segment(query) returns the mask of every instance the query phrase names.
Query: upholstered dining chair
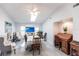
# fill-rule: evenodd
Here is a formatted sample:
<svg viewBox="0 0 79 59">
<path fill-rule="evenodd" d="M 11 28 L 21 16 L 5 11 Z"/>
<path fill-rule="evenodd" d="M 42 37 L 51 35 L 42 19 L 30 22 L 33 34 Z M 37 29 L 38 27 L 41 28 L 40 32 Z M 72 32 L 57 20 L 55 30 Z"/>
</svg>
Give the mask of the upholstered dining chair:
<svg viewBox="0 0 79 59">
<path fill-rule="evenodd" d="M 5 46 L 4 43 L 4 38 L 2 37 L 0 37 L 0 45 L 1 55 L 3 55 L 7 53 L 11 52 L 11 46 L 9 45 L 10 46 Z"/>
</svg>

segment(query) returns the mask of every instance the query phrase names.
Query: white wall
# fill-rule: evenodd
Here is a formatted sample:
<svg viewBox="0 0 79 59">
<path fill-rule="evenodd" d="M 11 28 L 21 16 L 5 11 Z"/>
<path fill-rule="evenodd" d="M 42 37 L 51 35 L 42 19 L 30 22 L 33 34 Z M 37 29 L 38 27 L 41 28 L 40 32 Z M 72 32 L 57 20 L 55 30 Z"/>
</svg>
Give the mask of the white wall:
<svg viewBox="0 0 79 59">
<path fill-rule="evenodd" d="M 64 33 L 64 32 L 63 28 L 66 27 L 67 27 L 67 33 L 72 34 L 73 32 L 73 19 L 72 18 L 68 18 L 70 19 L 66 19 L 65 21 L 60 21 L 56 22 L 53 24 L 54 26 L 53 30 L 54 28 L 54 34 L 60 33 Z"/>
<path fill-rule="evenodd" d="M 62 23 L 61 28 L 61 32 L 64 33 L 63 28 L 66 27 L 67 27 L 67 33 L 72 34 L 73 34 L 73 21 L 69 21 Z"/>
<path fill-rule="evenodd" d="M 63 20 L 67 18 L 72 17 L 73 14 L 72 13 L 73 6 L 72 5 L 74 4 L 69 4 L 65 5 L 61 7 L 56 11 L 53 13 L 55 14 L 53 14 L 51 19 L 49 19 L 44 23 L 42 28 L 45 33 L 46 31 L 48 36 L 47 37 L 47 42 L 49 43 L 49 47 L 51 45 L 54 45 L 54 32 L 52 31 L 54 31 L 53 27 L 54 29 L 53 25 L 54 27 L 53 23 L 57 21 Z"/>
<path fill-rule="evenodd" d="M 13 21 L 9 18 L 7 14 L 5 14 L 5 13 L 0 7 L 0 36 L 4 36 L 5 34 L 5 21 L 12 23 L 12 32 L 16 31 L 15 30 L 15 25 Z"/>
<path fill-rule="evenodd" d="M 62 23 L 63 25 L 62 21 L 57 21 L 59 22 L 56 22 L 52 25 L 54 26 L 53 29 L 53 33 L 56 34 L 62 32 Z"/>
<path fill-rule="evenodd" d="M 47 34 L 47 42 L 49 45 L 47 46 L 53 46 L 53 25 L 51 21 L 51 19 L 48 20 L 48 21 L 43 24 L 43 28 L 42 28 L 44 33 L 45 31 Z"/>
<path fill-rule="evenodd" d="M 73 39 L 79 42 L 79 6 L 78 6 L 74 8 L 73 11 L 74 22 L 74 26 L 72 27 L 74 27 L 73 32 L 74 38 Z"/>
</svg>

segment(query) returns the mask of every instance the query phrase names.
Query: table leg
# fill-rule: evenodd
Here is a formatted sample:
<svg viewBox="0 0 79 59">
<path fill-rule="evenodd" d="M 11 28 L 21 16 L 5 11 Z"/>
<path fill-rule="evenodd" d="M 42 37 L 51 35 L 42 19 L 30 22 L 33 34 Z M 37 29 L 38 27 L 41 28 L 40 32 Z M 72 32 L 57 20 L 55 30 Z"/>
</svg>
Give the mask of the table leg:
<svg viewBox="0 0 79 59">
<path fill-rule="evenodd" d="M 16 49 L 14 49 L 14 54 L 16 54 Z"/>
</svg>

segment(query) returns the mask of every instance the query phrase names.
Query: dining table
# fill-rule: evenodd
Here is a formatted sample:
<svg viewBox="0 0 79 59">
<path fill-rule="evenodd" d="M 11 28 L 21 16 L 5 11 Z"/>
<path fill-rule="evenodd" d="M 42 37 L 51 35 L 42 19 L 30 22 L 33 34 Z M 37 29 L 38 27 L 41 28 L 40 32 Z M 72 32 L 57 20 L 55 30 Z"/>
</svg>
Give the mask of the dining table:
<svg viewBox="0 0 79 59">
<path fill-rule="evenodd" d="M 32 51 L 32 45 L 35 44 L 35 40 L 40 39 L 40 37 L 38 36 L 28 36 L 27 41 L 28 42 L 24 44 L 27 45 L 26 50 Z"/>
</svg>

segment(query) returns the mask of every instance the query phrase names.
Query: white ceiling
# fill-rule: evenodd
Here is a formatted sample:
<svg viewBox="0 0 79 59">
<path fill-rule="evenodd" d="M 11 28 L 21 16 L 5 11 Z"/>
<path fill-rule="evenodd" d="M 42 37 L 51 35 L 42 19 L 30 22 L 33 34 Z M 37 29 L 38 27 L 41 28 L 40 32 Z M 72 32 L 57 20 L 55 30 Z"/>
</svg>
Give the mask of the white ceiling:
<svg viewBox="0 0 79 59">
<path fill-rule="evenodd" d="M 29 10 L 33 9 L 32 8 L 32 7 L 36 7 L 38 10 L 39 12 L 40 10 L 40 13 L 37 18 L 35 22 L 33 23 L 40 24 L 41 24 L 47 20 L 53 13 L 58 7 L 62 5 L 61 3 L 37 3 L 39 4 L 33 3 L 34 4 L 30 3 L 2 3 L 1 5 L 0 3 L 0 8 L 1 6 L 3 10 L 11 17 L 14 22 L 19 23 L 32 23 L 30 20 L 30 15 L 28 11 Z"/>
</svg>

